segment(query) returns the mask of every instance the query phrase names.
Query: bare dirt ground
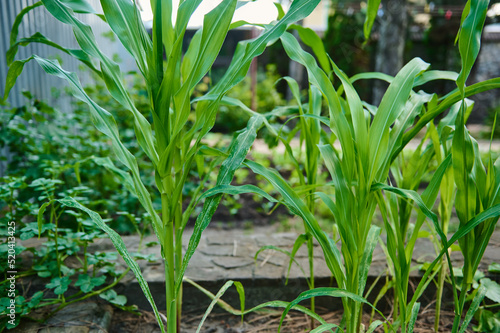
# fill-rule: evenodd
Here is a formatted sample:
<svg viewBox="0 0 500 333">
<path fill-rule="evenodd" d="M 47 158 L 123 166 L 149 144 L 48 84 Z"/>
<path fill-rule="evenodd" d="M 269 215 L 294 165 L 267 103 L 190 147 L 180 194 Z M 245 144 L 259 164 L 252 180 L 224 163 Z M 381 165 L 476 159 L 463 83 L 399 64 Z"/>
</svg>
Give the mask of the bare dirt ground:
<svg viewBox="0 0 500 333">
<path fill-rule="evenodd" d="M 243 324 L 240 317 L 224 313 L 219 313 L 211 314 L 205 322 L 200 333 L 277 333 L 281 315 L 281 311 L 274 311 L 267 313 L 254 313 L 245 316 Z M 125 332 L 123 333 L 134 332 L 141 333 L 160 332 L 159 328 L 152 313 L 143 311 L 140 316 L 135 315 L 124 311 L 115 311 L 111 325 L 110 333 Z M 281 332 L 288 333 L 296 333 L 309 331 L 311 328 L 311 319 L 303 313 L 297 312 L 291 312 L 286 317 Z M 429 308 L 422 311 L 418 318 L 414 332 L 417 333 L 429 333 L 434 332 L 434 309 Z M 195 333 L 198 326 L 204 314 L 186 313 L 183 318 L 181 328 L 181 333 Z M 439 332 L 450 332 L 453 324 L 454 314 L 452 311 L 441 311 L 440 329 Z M 329 312 L 327 309 L 319 309 L 316 311 L 327 323 L 339 323 L 342 316 L 342 311 Z M 363 318 L 363 321 L 367 327 L 370 320 L 370 314 L 366 313 Z M 380 333 L 384 332 L 383 327 L 380 327 L 374 331 Z M 466 332 L 471 333 L 474 331 L 470 328 Z"/>
</svg>

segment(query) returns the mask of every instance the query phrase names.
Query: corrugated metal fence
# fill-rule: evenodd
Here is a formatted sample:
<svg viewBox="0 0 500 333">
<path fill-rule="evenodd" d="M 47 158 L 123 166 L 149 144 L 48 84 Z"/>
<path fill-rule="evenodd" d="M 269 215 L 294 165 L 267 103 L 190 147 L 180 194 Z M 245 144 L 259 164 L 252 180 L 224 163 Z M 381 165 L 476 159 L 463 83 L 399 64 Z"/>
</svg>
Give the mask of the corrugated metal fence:
<svg viewBox="0 0 500 333">
<path fill-rule="evenodd" d="M 53 89 L 60 89 L 66 85 L 61 79 L 48 75 L 34 62 L 29 62 L 26 66 L 9 96 L 8 101 L 11 106 L 22 106 L 25 102 L 21 92 L 25 90 L 29 91 L 37 98 L 45 100 L 52 105 L 64 109 L 70 106 L 68 98 L 58 97 L 53 93 Z M 70 26 L 62 23 L 54 18 L 50 14 L 44 7 L 40 6 L 29 12 L 24 18 L 20 27 L 18 38 L 27 37 L 39 32 L 49 39 L 69 49 L 79 48 Z M 22 9 L 33 4 L 39 0 L 0 0 L 0 96 L 3 95 L 8 68 L 6 62 L 6 52 L 9 48 L 10 34 L 13 23 L 17 15 Z M 15 60 L 24 59 L 34 54 L 44 57 L 57 57 L 62 63 L 63 68 L 70 71 L 78 71 L 80 63 L 75 59 L 45 44 L 35 43 L 20 48 Z M 106 46 L 110 54 L 114 53 L 110 41 L 101 35 L 109 29 L 103 21 L 95 15 L 88 15 L 78 14 L 79 19 L 91 26 L 100 46 Z M 87 0 L 97 12 L 101 12 L 99 0 Z M 79 76 L 83 83 L 89 83 L 90 76 L 85 72 L 80 72 Z"/>
</svg>

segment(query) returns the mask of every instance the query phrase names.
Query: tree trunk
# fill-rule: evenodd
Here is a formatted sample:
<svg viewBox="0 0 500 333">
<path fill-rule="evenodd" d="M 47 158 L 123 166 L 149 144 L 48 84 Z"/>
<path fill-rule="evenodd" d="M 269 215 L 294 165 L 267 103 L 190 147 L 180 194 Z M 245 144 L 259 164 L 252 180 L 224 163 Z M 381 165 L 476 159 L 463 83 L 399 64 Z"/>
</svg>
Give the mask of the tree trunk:
<svg viewBox="0 0 500 333">
<path fill-rule="evenodd" d="M 380 72 L 394 76 L 402 67 L 407 29 L 408 14 L 407 9 L 407 0 L 382 0 L 382 9 L 383 14 L 380 20 L 379 36 L 375 58 L 375 71 Z M 373 94 L 373 104 L 377 105 L 379 104 L 386 89 L 387 83 L 376 80 L 374 85 Z"/>
</svg>

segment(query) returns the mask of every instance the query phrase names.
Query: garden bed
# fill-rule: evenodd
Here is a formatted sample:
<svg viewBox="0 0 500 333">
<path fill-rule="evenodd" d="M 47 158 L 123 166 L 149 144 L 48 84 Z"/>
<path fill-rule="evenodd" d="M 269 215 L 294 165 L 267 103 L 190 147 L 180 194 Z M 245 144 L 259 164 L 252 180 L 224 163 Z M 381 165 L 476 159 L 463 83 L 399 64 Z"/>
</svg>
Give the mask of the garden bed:
<svg viewBox="0 0 500 333">
<path fill-rule="evenodd" d="M 307 288 L 304 273 L 307 274 L 307 253 L 304 248 L 297 253 L 296 261 L 303 266 L 304 272 L 294 264 L 290 270 L 288 284 L 284 286 L 287 275 L 288 257 L 273 250 L 263 251 L 254 262 L 254 255 L 262 246 L 271 245 L 290 251 L 297 234 L 293 233 L 278 233 L 275 225 L 246 231 L 237 229 L 225 230 L 214 228 L 207 229 L 186 273 L 187 277 L 214 293 L 229 279 L 241 282 L 245 289 L 247 309 L 265 302 L 275 300 L 290 301 Z M 26 321 L 28 326 L 20 326 L 17 332 L 35 332 L 44 327 L 52 329 L 67 322 L 75 326 L 75 331 L 69 331 L 67 326 L 63 332 L 79 332 L 76 327 L 98 325 L 104 321 L 109 328 L 108 332 L 153 332 L 157 325 L 149 305 L 133 275 L 129 273 L 116 288 L 118 293 L 127 297 L 129 305 L 136 305 L 140 310 L 140 316 L 104 305 L 100 299 L 87 303 L 77 303 L 76 308 L 70 305 L 44 324 L 36 324 Z M 267 314 L 257 313 L 245 316 L 245 324 L 240 323 L 240 317 L 231 315 L 216 306 L 201 332 L 275 332 L 281 311 L 273 311 Z M 209 298 L 188 283 L 184 283 L 184 288 L 182 332 L 194 332 L 210 302 Z M 149 262 L 141 259 L 139 263 L 152 292 L 159 308 L 164 308 L 164 282 L 162 278 L 163 264 L 160 260 Z M 379 291 L 384 288 L 387 267 L 382 249 L 378 246 L 374 252 L 367 285 L 377 284 L 367 299 L 373 302 Z M 416 332 L 431 332 L 434 310 L 433 304 L 435 288 L 431 285 L 421 297 L 422 307 Z M 491 280 L 500 281 L 498 274 L 488 274 L 487 269 L 489 264 L 500 261 L 500 230 L 493 235 L 480 267 Z M 323 318 L 330 322 L 338 322 L 342 314 L 340 299 L 322 297 L 315 300 Z M 316 287 L 332 286 L 331 275 L 324 265 L 320 248 L 315 246 L 315 266 Z M 449 288 L 443 297 L 446 308 L 442 311 L 442 332 L 448 332 L 453 321 L 452 296 Z M 415 257 L 420 265 L 433 258 L 431 242 L 425 238 L 419 240 L 416 246 Z M 305 314 L 291 313 L 282 332 L 298 332 L 308 325 Z M 45 281 L 39 278 L 27 278 L 18 281 L 28 294 L 44 289 Z M 109 239 L 101 239 L 90 245 L 89 251 L 100 252 L 115 251 Z M 390 291 L 378 302 L 377 307 L 390 317 L 392 309 Z M 221 299 L 239 309 L 238 294 L 234 288 L 229 288 Z M 138 236 L 128 236 L 123 238 L 130 252 L 137 250 Z M 423 273 L 415 269 L 411 274 L 410 285 L 417 286 Z M 159 259 L 158 246 L 143 250 L 144 255 L 154 254 Z M 23 243 L 25 247 L 40 246 L 44 239 Z M 461 267 L 460 256 L 452 254 L 454 267 Z M 74 320 L 66 320 L 73 315 L 81 324 L 74 324 Z M 126 268 L 119 258 L 117 269 Z M 185 244 L 191 232 L 186 232 Z M 81 318 L 82 313 L 87 313 L 85 319 Z M 155 238 L 145 238 L 146 243 Z"/>
</svg>

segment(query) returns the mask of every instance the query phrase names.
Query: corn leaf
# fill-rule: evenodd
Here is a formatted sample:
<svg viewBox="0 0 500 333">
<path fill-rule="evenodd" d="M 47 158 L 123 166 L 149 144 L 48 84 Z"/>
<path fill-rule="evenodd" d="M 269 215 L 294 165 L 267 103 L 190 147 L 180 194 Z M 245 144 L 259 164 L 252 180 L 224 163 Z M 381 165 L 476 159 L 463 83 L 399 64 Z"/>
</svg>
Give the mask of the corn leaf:
<svg viewBox="0 0 500 333">
<path fill-rule="evenodd" d="M 325 49 L 324 45 L 321 39 L 312 29 L 303 27 L 299 25 L 295 24 L 289 27 L 289 28 L 297 31 L 303 43 L 311 48 L 313 52 L 317 58 L 320 65 L 324 71 L 328 74 L 332 72 L 332 69 L 330 65 L 330 61 Z"/>
<path fill-rule="evenodd" d="M 211 312 L 213 308 L 215 305 L 223 295 L 228 288 L 232 286 L 234 282 L 230 280 L 223 285 L 215 296 L 205 312 L 197 328 L 196 333 L 199 333 L 206 319 Z"/>
<path fill-rule="evenodd" d="M 413 332 L 418 315 L 418 314 L 420 307 L 420 303 L 416 302 L 418 303 L 415 303 L 412 309 L 410 320 L 408 326 L 408 331 L 409 333 L 413 333 Z"/>
<path fill-rule="evenodd" d="M 335 277 L 339 286 L 344 285 L 345 274 L 342 267 L 340 253 L 335 244 L 321 229 L 314 217 L 309 210 L 306 205 L 289 185 L 276 171 L 266 168 L 255 162 L 246 160 L 245 163 L 253 172 L 262 176 L 270 183 L 272 184 L 275 189 L 279 191 L 283 198 L 283 203 L 295 214 L 302 218 L 305 223 L 309 227 L 312 234 L 318 241 L 324 253 L 327 266 Z"/>
<path fill-rule="evenodd" d="M 135 59 L 139 69 L 151 85 L 152 83 L 148 73 L 150 72 L 149 68 L 148 57 L 152 52 L 152 42 L 142 22 L 139 11 L 131 0 L 102 0 L 101 3 L 106 20 L 110 27 L 119 39 L 125 48 Z"/>
<path fill-rule="evenodd" d="M 313 297 L 326 296 L 340 298 L 348 298 L 360 303 L 366 304 L 373 308 L 376 311 L 383 317 L 384 317 L 381 312 L 377 310 L 374 306 L 361 296 L 349 292 L 343 289 L 326 287 L 321 288 L 317 288 L 303 292 L 285 308 L 280 321 L 280 325 L 278 329 L 278 333 L 281 331 L 281 327 L 284 319 L 289 311 L 297 304 L 304 300 L 309 299 Z"/>
<path fill-rule="evenodd" d="M 113 244 L 126 263 L 131 269 L 135 276 L 144 294 L 151 305 L 155 314 L 156 319 L 160 326 L 162 332 L 165 332 L 160 315 L 150 290 L 147 282 L 144 278 L 136 261 L 128 252 L 121 236 L 109 227 L 101 218 L 99 214 L 81 205 L 74 199 L 70 197 L 57 200 L 61 204 L 68 207 L 77 209 L 87 213 L 94 223 L 101 229 L 108 234 Z"/>
<path fill-rule="evenodd" d="M 53 61 L 34 56 L 34 58 L 38 63 L 47 73 L 61 78 L 67 81 L 72 89 L 75 97 L 86 103 L 89 107 L 92 120 L 96 128 L 111 139 L 113 150 L 121 162 L 131 171 L 136 195 L 143 206 L 153 219 L 153 226 L 157 235 L 160 240 L 162 227 L 161 221 L 152 204 L 151 198 L 149 193 L 142 182 L 135 157 L 131 154 L 120 140 L 116 123 L 114 119 L 110 113 L 99 106 L 86 94 L 78 79 L 74 73 L 68 72 L 61 68 L 58 63 Z"/>
<path fill-rule="evenodd" d="M 256 138 L 257 132 L 262 125 L 263 121 L 261 116 L 257 116 L 250 119 L 246 129 L 241 133 L 237 137 L 233 142 L 229 150 L 229 155 L 226 160 L 222 163 L 217 179 L 216 186 L 229 185 L 233 179 L 235 170 L 239 168 Z M 182 265 L 176 283 L 176 291 L 180 290 L 182 279 L 188 264 L 200 241 L 202 232 L 204 231 L 210 222 L 211 218 L 215 212 L 222 197 L 222 192 L 209 197 L 204 203 L 202 211 L 198 216 L 196 220 L 194 229 L 187 248 L 186 252 L 182 261 Z"/>
<path fill-rule="evenodd" d="M 367 11 L 363 29 L 365 40 L 369 39 L 372 28 L 377 15 L 381 0 L 368 0 L 367 5 Z"/>
<path fill-rule="evenodd" d="M 463 322 L 460 328 L 459 333 L 465 333 L 467 328 L 468 328 L 469 324 L 480 305 L 485 296 L 487 291 L 486 287 L 482 284 L 479 287 L 477 292 L 472 302 L 468 311 L 467 312 Z"/>
<path fill-rule="evenodd" d="M 63 23 L 71 25 L 77 41 L 83 51 L 96 58 L 101 62 L 101 69 L 104 79 L 109 91 L 114 98 L 128 109 L 134 116 L 134 129 L 139 143 L 141 147 L 155 165 L 157 164 L 158 157 L 155 149 L 153 136 L 151 126 L 144 116 L 137 110 L 129 95 L 127 90 L 123 84 L 123 80 L 119 66 L 106 56 L 98 46 L 91 27 L 76 18 L 73 12 L 59 0 L 42 0 L 45 7 L 53 16 Z"/>
<path fill-rule="evenodd" d="M 318 88 L 326 99 L 328 103 L 330 114 L 330 127 L 338 138 L 342 147 L 342 153 L 347 164 L 346 171 L 350 173 L 345 175 L 350 179 L 355 159 L 354 147 L 352 139 L 352 134 L 350 130 L 350 126 L 345 116 L 342 112 L 340 101 L 334 88 L 325 72 L 320 69 L 313 56 L 303 50 L 294 36 L 289 33 L 284 33 L 281 38 L 284 48 L 290 58 L 306 67 L 310 82 Z"/>
<path fill-rule="evenodd" d="M 14 61 L 19 46 L 26 46 L 31 43 L 39 43 L 47 45 L 55 48 L 71 56 L 80 61 L 100 76 L 101 76 L 101 72 L 96 68 L 92 62 L 91 58 L 86 53 L 79 49 L 69 49 L 62 46 L 48 39 L 43 35 L 38 32 L 33 35 L 29 37 L 22 38 L 18 40 L 13 44 L 12 43 L 10 47 L 6 54 L 7 63 L 10 67 Z"/>
<path fill-rule="evenodd" d="M 465 85 L 467 79 L 479 53 L 481 41 L 481 35 L 485 20 L 489 2 L 488 0 L 471 0 L 470 3 L 470 10 L 467 16 L 462 22 L 459 37 L 459 48 L 462 64 L 462 68 L 457 79 L 457 85 L 463 96 L 465 93 Z"/>
<path fill-rule="evenodd" d="M 383 157 L 387 155 L 388 145 L 389 128 L 397 118 L 401 109 L 403 109 L 407 101 L 413 86 L 414 80 L 419 73 L 427 69 L 429 65 L 420 59 L 416 57 L 406 65 L 398 73 L 384 95 L 369 131 L 369 142 L 375 145 L 375 147 L 370 147 L 369 164 L 371 166 L 371 172 L 368 178 L 370 184 L 377 172 L 384 161 Z"/>
</svg>

